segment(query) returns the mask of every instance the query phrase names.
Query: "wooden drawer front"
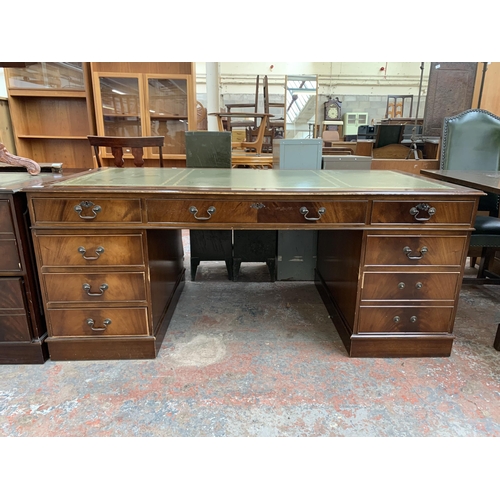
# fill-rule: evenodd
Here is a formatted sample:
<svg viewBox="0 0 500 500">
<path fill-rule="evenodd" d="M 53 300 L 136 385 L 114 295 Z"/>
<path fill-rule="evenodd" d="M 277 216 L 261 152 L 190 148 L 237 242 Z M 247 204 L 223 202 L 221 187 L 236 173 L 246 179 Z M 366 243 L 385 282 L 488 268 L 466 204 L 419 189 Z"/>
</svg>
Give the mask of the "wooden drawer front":
<svg viewBox="0 0 500 500">
<path fill-rule="evenodd" d="M 11 309 L 20 309 L 24 310 L 25 305 L 23 297 L 24 297 L 24 292 L 22 280 L 19 278 L 0 278 L 0 310 Z"/>
<path fill-rule="evenodd" d="M 393 223 L 412 224 L 459 224 L 472 225 L 474 213 L 474 203 L 471 201 L 417 201 L 411 202 L 406 202 L 398 201 L 390 202 L 374 201 L 372 211 L 371 224 L 377 224 Z"/>
<path fill-rule="evenodd" d="M 77 336 L 90 337 L 115 336 L 143 336 L 148 335 L 148 329 L 147 308 L 110 308 L 88 309 L 52 309 L 48 311 L 48 319 L 50 327 L 49 331 L 49 335 L 53 337 L 73 337 Z"/>
<path fill-rule="evenodd" d="M 52 222 L 63 223 L 74 222 L 72 223 L 101 222 L 139 223 L 142 221 L 140 200 L 105 199 L 89 197 L 85 199 L 78 198 L 66 199 L 55 199 L 33 198 L 33 208 L 36 223 L 43 223 Z"/>
<path fill-rule="evenodd" d="M 365 265 L 369 266 L 406 265 L 422 266 L 427 265 L 460 265 L 463 260 L 467 240 L 466 236 L 409 236 L 384 236 L 368 235 L 366 247 Z"/>
<path fill-rule="evenodd" d="M 460 273 L 369 273 L 364 273 L 363 286 L 361 298 L 363 300 L 454 300 L 456 295 L 458 283 L 459 283 Z"/>
<path fill-rule="evenodd" d="M 135 273 L 104 273 L 100 274 L 80 273 L 53 273 L 44 275 L 44 279 L 48 302 L 96 302 L 131 301 L 146 301 L 145 273 L 140 272 Z"/>
<path fill-rule="evenodd" d="M 24 299 L 24 290 L 21 278 L 0 278 L 0 341 L 27 341 L 31 340 L 31 336 L 26 313 Z"/>
<path fill-rule="evenodd" d="M 144 265 L 142 234 L 137 235 L 101 235 L 36 235 L 39 244 L 42 266 L 117 266 Z"/>
<path fill-rule="evenodd" d="M 11 212 L 10 206 L 10 202 L 7 200 L 0 200 L 0 233 L 5 233 L 14 234 L 14 230 Z"/>
<path fill-rule="evenodd" d="M 224 201 L 191 199 L 189 200 L 153 200 L 147 200 L 147 214 L 148 222 L 183 223 L 197 223 L 205 225 L 213 223 L 230 222 L 244 222 L 253 223 L 257 222 L 257 209 L 251 207 L 252 202 L 246 201 Z M 215 207 L 215 211 L 211 210 Z"/>
<path fill-rule="evenodd" d="M 329 224 L 365 224 L 368 205 L 368 203 L 363 201 L 345 201 L 331 202 L 305 201 L 303 202 L 263 202 L 263 207 L 258 210 L 258 222 L 263 223 L 322 224 L 328 223 Z"/>
<path fill-rule="evenodd" d="M 205 224 L 231 222 L 248 223 L 317 224 L 328 223 L 365 224 L 368 203 L 360 201 L 326 202 L 313 202 L 309 201 L 299 202 L 248 201 L 216 201 L 194 200 L 147 200 L 148 222 L 163 222 L 196 223 Z M 195 207 L 197 214 L 190 213 L 191 207 Z M 214 207 L 216 212 L 208 213 L 210 207 Z M 324 209 L 324 213 L 320 213 L 320 209 Z M 204 220 L 196 220 L 195 216 Z"/>
<path fill-rule="evenodd" d="M 358 333 L 379 333 L 383 332 L 394 333 L 413 333 L 417 332 L 422 333 L 449 332 L 453 311 L 453 307 L 403 307 L 386 307 L 376 306 L 372 307 L 362 306 L 360 310 L 358 329 Z"/>
<path fill-rule="evenodd" d="M 0 311 L 0 342 L 6 342 L 29 341 L 31 340 L 31 336 L 28 322 L 26 314 L 18 311 L 4 314 Z"/>
<path fill-rule="evenodd" d="M 21 263 L 18 251 L 17 243 L 15 239 L 0 239 L 0 254 L 1 258 L 0 263 L 0 271 L 11 272 L 17 272 L 21 270 Z"/>
</svg>

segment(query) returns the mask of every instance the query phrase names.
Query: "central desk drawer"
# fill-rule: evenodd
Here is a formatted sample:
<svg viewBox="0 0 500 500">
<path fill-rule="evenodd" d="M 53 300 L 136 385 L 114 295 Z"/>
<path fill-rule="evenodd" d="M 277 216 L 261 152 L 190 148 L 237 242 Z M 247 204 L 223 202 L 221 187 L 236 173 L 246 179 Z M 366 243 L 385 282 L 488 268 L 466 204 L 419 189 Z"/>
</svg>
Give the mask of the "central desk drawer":
<svg viewBox="0 0 500 500">
<path fill-rule="evenodd" d="M 365 262 L 365 266 L 412 265 L 418 266 L 429 265 L 461 265 L 466 249 L 467 236 L 444 236 L 416 235 L 386 236 L 368 235 L 367 240 Z"/>
<path fill-rule="evenodd" d="M 100 303 L 130 301 L 147 301 L 145 282 L 145 275 L 142 271 L 135 273 L 103 273 L 99 274 L 83 273 L 52 273 L 43 275 L 47 296 L 48 303 L 59 302 L 96 302 Z"/>
<path fill-rule="evenodd" d="M 52 337 L 73 337 L 77 336 L 84 337 L 121 336 L 144 336 L 149 334 L 148 329 L 148 322 L 147 307 L 142 308 L 110 308 L 88 309 L 56 309 L 48 310 L 48 320 L 51 327 L 49 330 Z"/>
<path fill-rule="evenodd" d="M 452 306 L 446 307 L 422 307 L 402 306 L 398 307 L 391 306 L 387 307 L 379 306 L 360 306 L 358 333 L 379 333 L 383 332 L 396 333 L 425 333 L 448 332 L 450 328 L 452 315 L 454 310 Z"/>
<path fill-rule="evenodd" d="M 192 199 L 188 200 L 162 200 L 152 199 L 146 201 L 147 207 L 147 216 L 148 222 L 196 223 L 204 224 L 229 222 L 244 222 L 253 223 L 257 222 L 257 210 L 251 207 L 252 202 L 246 201 L 225 201 Z"/>
<path fill-rule="evenodd" d="M 90 197 L 85 199 L 79 198 L 67 198 L 55 199 L 33 198 L 33 210 L 36 223 L 40 224 L 47 223 L 68 223 L 103 222 L 138 223 L 142 222 L 141 205 L 140 199 L 116 199 L 94 198 Z"/>
<path fill-rule="evenodd" d="M 35 235 L 39 245 L 42 266 L 89 266 L 93 267 L 102 266 L 121 266 L 144 265 L 143 243 L 142 234 L 126 235 L 88 235 L 84 234 L 74 235 L 56 234 L 58 235 Z"/>
<path fill-rule="evenodd" d="M 232 222 L 270 224 L 276 223 L 285 224 L 341 223 L 350 224 L 365 224 L 368 204 L 364 201 L 340 201 L 336 202 L 306 201 L 301 202 L 273 201 L 254 201 L 250 200 L 242 201 L 194 200 L 152 200 L 147 201 L 148 222 L 197 223 L 203 224 Z"/>
</svg>

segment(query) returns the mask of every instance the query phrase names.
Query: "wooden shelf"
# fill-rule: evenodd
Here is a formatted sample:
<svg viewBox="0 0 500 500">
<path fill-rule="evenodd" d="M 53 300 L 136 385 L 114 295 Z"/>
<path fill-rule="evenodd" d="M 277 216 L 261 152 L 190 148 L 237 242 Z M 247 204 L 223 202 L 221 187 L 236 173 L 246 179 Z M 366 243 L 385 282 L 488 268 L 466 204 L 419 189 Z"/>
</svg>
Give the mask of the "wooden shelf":
<svg viewBox="0 0 500 500">
<path fill-rule="evenodd" d="M 95 134 L 95 121 L 93 109 L 93 96 L 91 91 L 90 68 L 89 63 L 82 63 L 79 71 L 69 63 L 40 63 L 29 68 L 25 75 L 22 69 L 6 69 L 5 73 L 8 86 L 9 105 L 15 138 L 17 155 L 33 159 L 39 163 L 63 163 L 65 168 L 94 168 L 92 150 L 86 136 Z M 70 86 L 70 81 L 77 81 L 82 86 L 74 87 Z M 27 88 L 21 88 L 25 83 Z"/>
<path fill-rule="evenodd" d="M 153 120 L 188 120 L 188 116 L 172 115 L 163 115 L 165 114 L 160 115 L 154 114 L 150 114 L 150 119 Z"/>
<path fill-rule="evenodd" d="M 59 136 L 39 135 L 20 135 L 16 136 L 20 139 L 22 139 L 31 140 L 29 139 L 38 140 L 43 139 L 56 140 L 83 140 L 87 141 L 89 137 L 85 136 Z"/>
<path fill-rule="evenodd" d="M 22 89 L 14 88 L 9 90 L 9 95 L 13 97 L 47 97 L 51 98 L 58 97 L 84 99 L 86 99 L 86 92 L 81 90 L 49 89 Z"/>
<path fill-rule="evenodd" d="M 120 118 L 127 118 L 131 117 L 140 119 L 140 114 L 129 114 L 125 113 L 121 114 L 107 113 L 103 113 L 103 117 Z"/>
</svg>

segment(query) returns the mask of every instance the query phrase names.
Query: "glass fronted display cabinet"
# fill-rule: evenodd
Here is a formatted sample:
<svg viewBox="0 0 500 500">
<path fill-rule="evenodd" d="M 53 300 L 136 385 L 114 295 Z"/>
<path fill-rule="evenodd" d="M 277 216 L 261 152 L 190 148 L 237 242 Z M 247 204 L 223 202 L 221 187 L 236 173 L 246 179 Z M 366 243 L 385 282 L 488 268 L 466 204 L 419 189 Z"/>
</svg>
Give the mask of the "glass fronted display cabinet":
<svg viewBox="0 0 500 500">
<path fill-rule="evenodd" d="M 190 130 L 196 130 L 196 104 L 194 96 L 194 85 L 191 75 L 177 75 L 140 73 L 134 74 L 95 72 L 93 78 L 98 135 L 134 137 L 143 136 L 165 136 L 163 159 L 168 160 L 185 160 L 185 147 L 184 132 Z M 146 148 L 144 158 L 154 160 L 158 158 L 158 150 L 153 148 Z M 107 150 L 103 157 L 111 157 L 111 152 Z M 133 156 L 125 154 L 125 158 Z"/>
</svg>

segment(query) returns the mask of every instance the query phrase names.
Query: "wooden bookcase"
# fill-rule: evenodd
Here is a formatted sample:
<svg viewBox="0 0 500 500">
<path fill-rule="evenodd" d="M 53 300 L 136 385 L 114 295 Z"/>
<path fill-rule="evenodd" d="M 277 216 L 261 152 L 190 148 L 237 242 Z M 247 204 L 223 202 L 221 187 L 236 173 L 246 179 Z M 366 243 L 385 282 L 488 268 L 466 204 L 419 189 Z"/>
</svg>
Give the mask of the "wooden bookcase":
<svg viewBox="0 0 500 500">
<path fill-rule="evenodd" d="M 63 163 L 63 167 L 74 168 L 92 168 L 94 164 L 92 149 L 89 145 L 87 136 L 95 134 L 95 122 L 89 63 L 75 63 L 54 62 L 31 64 L 25 67 L 4 69 L 17 155 L 30 158 L 40 163 Z"/>
<path fill-rule="evenodd" d="M 190 62 L 157 62 L 121 63 L 100 62 L 90 63 L 94 96 L 97 134 L 107 136 L 165 136 L 163 155 L 165 165 L 170 167 L 185 166 L 185 145 L 184 132 L 197 129 L 195 77 L 195 64 Z M 158 166 L 158 150 L 151 148 L 146 148 L 144 156 L 146 166 Z M 101 155 L 104 164 L 112 166 L 112 156 L 110 151 L 103 148 Z M 126 167 L 132 156 L 125 154 Z"/>
</svg>

